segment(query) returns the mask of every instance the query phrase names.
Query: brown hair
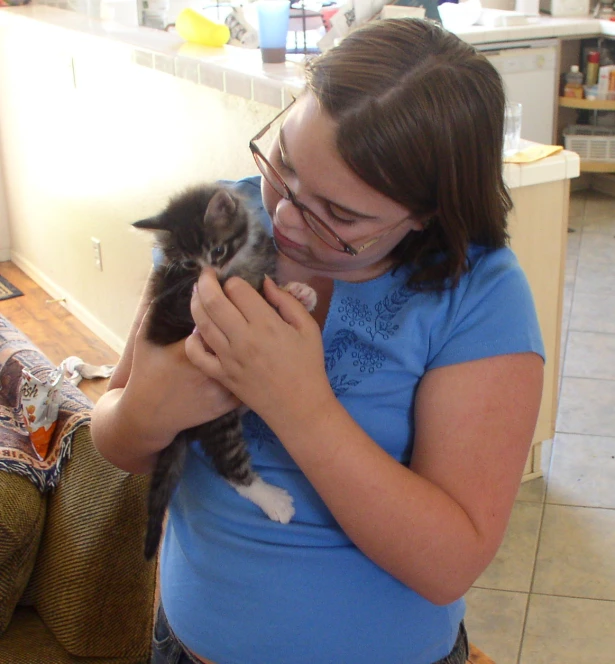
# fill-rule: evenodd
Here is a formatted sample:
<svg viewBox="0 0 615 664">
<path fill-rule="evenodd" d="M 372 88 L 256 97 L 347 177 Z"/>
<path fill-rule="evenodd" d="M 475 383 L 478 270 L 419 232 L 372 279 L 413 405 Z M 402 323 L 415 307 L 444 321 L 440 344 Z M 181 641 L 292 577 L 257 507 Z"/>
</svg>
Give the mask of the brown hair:
<svg viewBox="0 0 615 664">
<path fill-rule="evenodd" d="M 472 47 L 433 23 L 416 19 L 390 19 L 372 22 L 354 31 L 337 46 L 314 60 L 306 67 L 307 88 L 337 123 L 337 149 L 350 168 L 369 185 L 409 209 L 426 226 L 422 232 L 410 232 L 394 250 L 394 256 L 400 263 L 412 266 L 410 285 L 438 290 L 456 284 L 467 268 L 467 250 L 470 242 L 496 249 L 507 243 L 506 220 L 512 204 L 502 178 L 503 127 L 505 96 L 500 76 L 490 63 Z"/>
</svg>

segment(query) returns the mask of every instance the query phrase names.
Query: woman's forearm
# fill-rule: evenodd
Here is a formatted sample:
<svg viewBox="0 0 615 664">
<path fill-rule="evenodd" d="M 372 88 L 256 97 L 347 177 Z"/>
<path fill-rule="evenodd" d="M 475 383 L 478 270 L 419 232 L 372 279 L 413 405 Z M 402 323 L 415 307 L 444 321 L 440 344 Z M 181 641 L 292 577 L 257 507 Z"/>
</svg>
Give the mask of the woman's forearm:
<svg viewBox="0 0 615 664">
<path fill-rule="evenodd" d="M 359 549 L 375 563 L 403 583 L 434 603 L 446 604 L 461 596 L 484 568 L 486 558 L 492 556 L 466 512 L 444 491 L 399 463 L 378 446 L 352 419 L 336 400 L 329 404 L 326 414 L 321 409 L 317 417 L 309 417 L 299 426 L 283 419 L 272 427 L 327 505 L 342 528 Z"/>
<path fill-rule="evenodd" d="M 172 438 L 169 434 L 160 436 L 160 432 L 151 431 L 143 427 L 143 424 L 126 412 L 121 401 L 123 394 L 124 388 L 117 388 L 109 391 L 101 396 L 92 413 L 91 428 L 93 442 L 100 454 L 113 464 L 125 471 L 138 474 L 146 474 L 151 472 L 155 463 L 159 451 L 171 442 Z"/>
</svg>

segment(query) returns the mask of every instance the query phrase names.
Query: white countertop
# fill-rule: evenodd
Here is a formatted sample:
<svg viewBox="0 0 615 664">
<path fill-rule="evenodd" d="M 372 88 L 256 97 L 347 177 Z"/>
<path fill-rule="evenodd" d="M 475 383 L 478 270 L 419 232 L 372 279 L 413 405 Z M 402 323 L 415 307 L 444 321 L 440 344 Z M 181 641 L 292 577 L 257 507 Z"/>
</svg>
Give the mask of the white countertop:
<svg viewBox="0 0 615 664">
<path fill-rule="evenodd" d="M 263 65 L 258 50 L 233 47 L 212 48 L 186 43 L 176 34 L 143 27 L 131 27 L 112 21 L 99 20 L 74 12 L 43 5 L 30 5 L 2 8 L 0 12 L 0 26 L 16 21 L 34 20 L 42 27 L 46 26 L 69 30 L 82 36 L 103 39 L 117 47 L 130 50 L 133 63 L 200 84 L 277 108 L 284 108 L 303 86 L 302 56 L 289 56 L 286 63 Z M 475 26 L 458 35 L 466 41 L 477 44 L 545 38 L 576 38 L 583 36 L 615 35 L 615 22 L 592 19 L 572 19 L 541 17 L 534 24 L 494 29 Z M 578 154 L 564 150 L 558 154 L 529 164 L 505 164 L 504 172 L 507 185 L 512 188 L 577 177 L 580 172 Z"/>
</svg>

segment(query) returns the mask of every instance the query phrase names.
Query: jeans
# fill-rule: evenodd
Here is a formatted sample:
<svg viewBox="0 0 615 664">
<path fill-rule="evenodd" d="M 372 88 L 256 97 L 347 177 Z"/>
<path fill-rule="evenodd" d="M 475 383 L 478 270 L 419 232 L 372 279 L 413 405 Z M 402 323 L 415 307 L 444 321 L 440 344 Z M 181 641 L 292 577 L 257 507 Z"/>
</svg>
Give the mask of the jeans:
<svg viewBox="0 0 615 664">
<path fill-rule="evenodd" d="M 200 664 L 183 646 L 173 632 L 167 621 L 162 605 L 159 605 L 154 631 L 151 664 Z M 464 623 L 461 622 L 457 640 L 450 655 L 433 664 L 466 664 L 469 652 L 468 641 Z"/>
</svg>

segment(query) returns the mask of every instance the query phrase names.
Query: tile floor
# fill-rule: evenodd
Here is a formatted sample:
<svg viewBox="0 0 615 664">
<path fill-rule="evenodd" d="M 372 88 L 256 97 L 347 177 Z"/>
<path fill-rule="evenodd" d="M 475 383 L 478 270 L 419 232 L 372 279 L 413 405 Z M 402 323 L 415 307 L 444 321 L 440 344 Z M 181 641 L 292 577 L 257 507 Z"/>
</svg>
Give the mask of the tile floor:
<svg viewBox="0 0 615 664">
<path fill-rule="evenodd" d="M 469 638 L 499 664 L 613 664 L 615 655 L 615 198 L 591 191 L 581 191 L 571 195 L 568 247 L 562 337 L 560 398 L 554 443 L 545 446 L 543 461 L 545 477 L 522 484 L 505 540 L 495 559 L 467 595 Z"/>
</svg>

